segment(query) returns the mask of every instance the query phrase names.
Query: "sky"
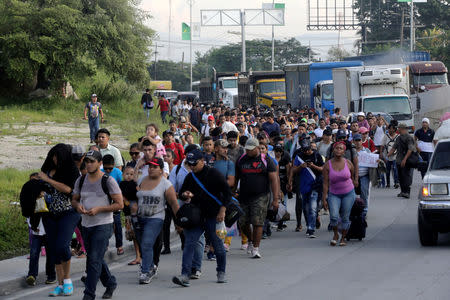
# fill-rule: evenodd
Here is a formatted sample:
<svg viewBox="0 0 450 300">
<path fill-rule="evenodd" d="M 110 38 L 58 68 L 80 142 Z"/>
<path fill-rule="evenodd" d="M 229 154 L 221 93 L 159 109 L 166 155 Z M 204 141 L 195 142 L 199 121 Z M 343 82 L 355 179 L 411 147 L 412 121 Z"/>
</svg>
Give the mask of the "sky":
<svg viewBox="0 0 450 300">
<path fill-rule="evenodd" d="M 142 0 L 139 7 L 154 16 L 146 23 L 158 34 L 153 46 L 157 45 L 157 59 L 169 59 L 175 61 L 181 61 L 184 53 L 184 61 L 189 63 L 189 41 L 181 41 L 181 22 L 189 23 L 189 0 Z M 285 26 L 275 26 L 275 39 L 287 39 L 293 37 L 297 38 L 303 45 L 310 45 L 322 60 L 327 60 L 327 52 L 330 47 L 338 44 L 339 31 L 307 31 L 308 13 L 308 0 L 276 0 L 275 3 L 285 3 Z M 200 39 L 192 42 L 193 46 L 192 53 L 194 59 L 194 51 L 206 52 L 212 47 L 219 47 L 231 43 L 241 42 L 240 26 L 222 26 L 220 27 L 201 27 Z M 262 2 L 272 2 L 268 0 L 225 0 L 192 0 L 192 22 L 200 22 L 200 9 L 249 9 L 262 8 Z M 245 26 L 246 40 L 257 39 L 271 39 L 271 26 Z M 356 31 L 340 31 L 340 46 L 349 51 L 355 50 L 354 43 L 358 38 Z M 169 18 L 171 27 L 169 31 Z M 171 10 L 171 19 L 169 17 Z"/>
</svg>

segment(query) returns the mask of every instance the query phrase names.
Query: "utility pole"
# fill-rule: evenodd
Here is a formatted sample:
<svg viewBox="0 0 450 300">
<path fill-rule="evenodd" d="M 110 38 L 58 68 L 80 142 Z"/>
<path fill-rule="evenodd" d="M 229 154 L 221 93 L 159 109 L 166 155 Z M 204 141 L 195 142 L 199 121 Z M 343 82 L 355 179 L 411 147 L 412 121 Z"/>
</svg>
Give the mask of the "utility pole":
<svg viewBox="0 0 450 300">
<path fill-rule="evenodd" d="M 169 28 L 168 45 L 168 58 L 170 61 L 171 55 L 171 33 L 172 9 L 172 0 L 169 0 L 169 24 L 168 30 Z"/>
<path fill-rule="evenodd" d="M 400 47 L 403 48 L 404 36 L 404 10 L 402 7 L 401 23 L 400 40 Z"/>
<path fill-rule="evenodd" d="M 189 22 L 190 30 L 190 66 L 190 91 L 192 91 L 192 73 L 193 75 L 192 68 L 192 8 L 194 0 L 189 0 L 190 10 L 190 24 Z"/>
<path fill-rule="evenodd" d="M 271 70 L 274 71 L 274 25 L 272 25 L 272 61 Z M 273 0 L 272 4 L 272 8 L 276 8 L 274 7 L 275 3 L 274 5 L 274 0 Z"/>
<path fill-rule="evenodd" d="M 246 71 L 246 53 L 245 34 L 245 11 L 241 11 L 240 13 L 241 19 L 241 26 L 242 52 L 242 58 L 241 71 L 244 72 Z"/>
<path fill-rule="evenodd" d="M 156 72 L 157 56 L 157 52 L 158 54 L 157 50 L 158 46 L 156 41 L 155 44 L 155 51 L 154 66 L 154 76 L 153 80 L 156 80 L 156 75 L 157 73 L 156 74 L 157 70 Z"/>
<path fill-rule="evenodd" d="M 415 37 L 414 20 L 414 0 L 411 0 L 410 15 L 410 51 L 412 52 L 414 51 Z"/>
</svg>

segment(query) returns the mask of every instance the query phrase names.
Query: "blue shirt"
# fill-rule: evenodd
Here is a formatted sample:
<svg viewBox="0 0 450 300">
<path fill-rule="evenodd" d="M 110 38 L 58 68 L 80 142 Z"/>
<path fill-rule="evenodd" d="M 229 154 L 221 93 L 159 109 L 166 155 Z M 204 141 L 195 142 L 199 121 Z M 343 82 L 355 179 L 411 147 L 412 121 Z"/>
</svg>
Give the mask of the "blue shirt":
<svg viewBox="0 0 450 300">
<path fill-rule="evenodd" d="M 115 167 L 114 167 L 112 171 L 109 173 L 105 172 L 104 169 L 102 169 L 100 170 L 107 174 L 111 177 L 115 179 L 118 184 L 122 181 L 122 171 Z"/>
<path fill-rule="evenodd" d="M 265 122 L 264 124 L 263 122 L 262 129 L 269 135 L 273 132 L 277 132 L 279 135 L 281 132 L 280 125 L 276 122 L 275 122 L 271 124 L 269 122 Z"/>
<path fill-rule="evenodd" d="M 228 176 L 235 176 L 235 166 L 232 160 L 216 160 L 214 163 L 214 168 L 218 170 L 220 173 L 224 175 L 227 180 Z"/>
</svg>

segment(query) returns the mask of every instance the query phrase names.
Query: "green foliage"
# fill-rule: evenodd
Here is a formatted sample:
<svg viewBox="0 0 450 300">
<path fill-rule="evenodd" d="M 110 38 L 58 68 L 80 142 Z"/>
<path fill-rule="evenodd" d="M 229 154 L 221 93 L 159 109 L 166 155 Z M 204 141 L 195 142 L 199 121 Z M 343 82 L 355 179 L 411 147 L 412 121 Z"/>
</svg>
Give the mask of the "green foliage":
<svg viewBox="0 0 450 300">
<path fill-rule="evenodd" d="M 32 171 L 21 171 L 14 169 L 0 169 L 0 236 L 2 237 L 0 240 L 0 260 L 19 255 L 22 255 L 26 253 L 28 249 L 28 231 L 25 219 L 21 214 L 20 205 L 18 205 L 20 191 L 22 186 L 28 179 Z"/>
<path fill-rule="evenodd" d="M 348 57 L 351 56 L 351 53 L 344 49 L 339 47 L 333 46 L 328 50 L 327 55 L 328 53 L 328 60 L 331 61 L 342 61 L 344 57 Z"/>
<path fill-rule="evenodd" d="M 159 60 L 156 64 L 156 71 L 155 69 L 155 65 L 154 61 L 148 68 L 152 80 L 172 80 L 172 89 L 179 91 L 188 91 L 190 87 L 190 77 L 189 64 L 164 60 Z"/>
<path fill-rule="evenodd" d="M 419 39 L 416 44 L 416 49 L 424 51 L 429 51 L 432 60 L 441 61 L 447 66 L 450 66 L 450 46 L 448 42 L 450 38 L 450 29 L 445 30 L 436 28 L 432 29 L 428 29 L 421 32 L 418 35 L 419 38 L 425 38 L 423 39 Z"/>
<path fill-rule="evenodd" d="M 240 71 L 242 58 L 241 43 L 234 43 L 218 48 L 214 48 L 208 51 L 202 56 L 196 52 L 196 65 L 194 71 L 194 78 L 197 80 L 204 77 L 207 69 L 216 68 L 217 72 L 227 72 Z M 298 63 L 306 60 L 308 56 L 308 47 L 302 46 L 300 42 L 294 38 L 285 41 L 275 40 L 275 69 L 282 69 L 287 63 Z M 246 42 L 247 68 L 254 71 L 261 70 L 271 70 L 271 41 L 267 40 L 251 40 Z"/>
<path fill-rule="evenodd" d="M 146 62 L 154 32 L 143 24 L 150 16 L 137 8 L 137 3 L 127 0 L 86 0 L 82 1 L 70 0 L 37 1 L 29 0 L 22 1 L 14 0 L 5 0 L 0 3 L 0 50 L 3 54 L 0 58 L 0 75 L 4 78 L 11 80 L 18 86 L 25 84 L 33 88 L 36 84 L 43 85 L 48 79 L 55 88 L 59 88 L 63 82 L 94 75 L 99 68 L 103 69 L 110 74 L 113 82 L 123 78 L 128 82 L 141 84 L 148 81 L 148 74 L 146 70 Z"/>
</svg>

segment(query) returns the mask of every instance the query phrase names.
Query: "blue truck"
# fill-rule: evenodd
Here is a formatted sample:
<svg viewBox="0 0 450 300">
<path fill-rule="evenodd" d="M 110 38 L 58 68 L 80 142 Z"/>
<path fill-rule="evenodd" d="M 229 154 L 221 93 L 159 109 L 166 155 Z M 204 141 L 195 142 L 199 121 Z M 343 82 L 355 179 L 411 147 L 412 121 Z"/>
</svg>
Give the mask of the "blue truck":
<svg viewBox="0 0 450 300">
<path fill-rule="evenodd" d="M 343 61 L 354 61 L 359 60 L 364 62 L 364 65 L 377 65 L 400 64 L 412 62 L 430 61 L 430 53 L 425 51 L 415 51 L 411 52 L 400 50 L 391 50 L 393 51 L 382 52 L 364 55 L 359 56 L 345 57 Z"/>
<path fill-rule="evenodd" d="M 341 61 L 339 62 L 325 62 L 311 63 L 289 64 L 284 67 L 285 75 L 286 92 L 287 102 L 294 108 L 302 108 L 306 106 L 313 108 L 321 115 L 325 109 L 332 110 L 334 109 L 334 90 L 332 78 L 332 69 L 336 68 L 362 66 L 364 62 L 360 61 Z"/>
</svg>

